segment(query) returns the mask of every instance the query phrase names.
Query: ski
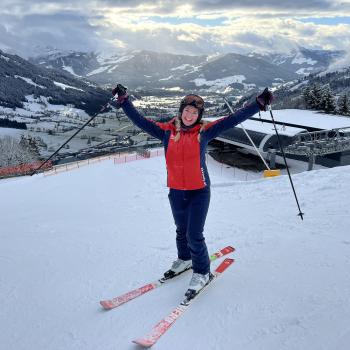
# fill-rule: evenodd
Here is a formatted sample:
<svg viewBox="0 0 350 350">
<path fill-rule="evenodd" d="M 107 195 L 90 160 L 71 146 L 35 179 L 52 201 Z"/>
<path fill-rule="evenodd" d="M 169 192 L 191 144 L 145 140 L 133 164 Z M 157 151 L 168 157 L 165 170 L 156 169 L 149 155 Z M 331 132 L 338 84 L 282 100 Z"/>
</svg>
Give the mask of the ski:
<svg viewBox="0 0 350 350">
<path fill-rule="evenodd" d="M 143 347 L 148 348 L 154 345 L 158 341 L 160 337 L 166 333 L 168 329 L 172 326 L 179 317 L 182 316 L 194 300 L 196 300 L 199 295 L 233 263 L 235 259 L 226 258 L 216 269 L 213 274 L 213 276 L 208 284 L 201 290 L 191 299 L 186 298 L 174 309 L 163 319 L 157 324 L 155 325 L 150 333 L 133 341 L 133 343 L 137 344 Z"/>
<path fill-rule="evenodd" d="M 165 279 L 164 277 L 140 287 L 121 295 L 114 298 L 108 300 L 104 300 L 100 301 L 101 306 L 106 310 L 109 310 L 115 308 L 140 296 L 144 294 L 161 286 L 171 279 L 172 279 L 180 275 L 180 273 L 170 278 Z M 232 246 L 228 246 L 214 253 L 210 257 L 210 262 L 214 261 L 234 251 L 235 250 Z"/>
</svg>

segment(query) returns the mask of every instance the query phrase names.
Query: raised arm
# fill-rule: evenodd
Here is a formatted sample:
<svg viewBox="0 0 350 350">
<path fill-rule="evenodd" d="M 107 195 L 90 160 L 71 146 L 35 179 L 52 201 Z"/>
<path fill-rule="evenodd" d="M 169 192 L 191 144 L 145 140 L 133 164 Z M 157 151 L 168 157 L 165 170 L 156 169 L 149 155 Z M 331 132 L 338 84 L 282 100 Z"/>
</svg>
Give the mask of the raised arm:
<svg viewBox="0 0 350 350">
<path fill-rule="evenodd" d="M 226 130 L 236 126 L 252 116 L 258 112 L 260 108 L 257 102 L 253 102 L 247 106 L 226 117 L 217 120 L 211 123 L 207 124 L 204 131 L 202 133 L 203 137 L 205 137 L 209 141 L 215 138 L 221 133 Z"/>
<path fill-rule="evenodd" d="M 165 131 L 160 128 L 155 122 L 146 118 L 140 114 L 129 99 L 128 94 L 127 96 L 126 89 L 122 85 L 118 84 L 116 88 L 111 92 L 118 95 L 117 104 L 117 108 L 122 108 L 124 112 L 127 116 L 134 124 L 147 133 L 152 136 L 162 141 L 164 139 Z"/>
<path fill-rule="evenodd" d="M 260 111 L 261 110 L 266 111 L 268 105 L 270 105 L 273 99 L 272 93 L 266 88 L 263 93 L 258 96 L 255 101 L 241 109 L 230 115 L 208 124 L 207 125 L 202 133 L 203 137 L 207 139 L 208 142 L 216 137 L 221 133 L 226 130 L 236 126 Z"/>
</svg>

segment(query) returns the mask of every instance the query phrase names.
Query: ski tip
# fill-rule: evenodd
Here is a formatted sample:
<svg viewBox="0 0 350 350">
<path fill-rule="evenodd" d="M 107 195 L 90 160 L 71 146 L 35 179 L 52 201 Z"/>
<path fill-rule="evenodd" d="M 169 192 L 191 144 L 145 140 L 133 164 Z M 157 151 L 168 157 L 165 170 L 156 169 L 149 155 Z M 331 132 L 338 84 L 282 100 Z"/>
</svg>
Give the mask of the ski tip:
<svg viewBox="0 0 350 350">
<path fill-rule="evenodd" d="M 112 307 L 113 309 L 113 307 L 110 302 L 106 300 L 102 300 L 101 302 L 100 300 L 100 305 L 106 310 L 110 310 Z"/>
<path fill-rule="evenodd" d="M 219 251 L 215 253 L 214 253 L 210 256 L 210 260 L 212 261 L 222 257 L 223 256 L 231 253 L 235 251 L 235 248 L 232 246 L 227 246 L 225 247 Z"/>
<path fill-rule="evenodd" d="M 148 339 L 140 338 L 138 339 L 132 341 L 132 342 L 140 346 L 145 348 L 149 348 L 153 346 L 154 344 L 154 342 Z"/>
<path fill-rule="evenodd" d="M 228 266 L 234 263 L 235 261 L 235 259 L 231 258 L 226 258 L 222 263 Z"/>
<path fill-rule="evenodd" d="M 217 273 L 221 273 L 225 271 L 229 266 L 235 262 L 235 260 L 230 258 L 226 258 L 216 269 L 215 272 Z"/>
</svg>

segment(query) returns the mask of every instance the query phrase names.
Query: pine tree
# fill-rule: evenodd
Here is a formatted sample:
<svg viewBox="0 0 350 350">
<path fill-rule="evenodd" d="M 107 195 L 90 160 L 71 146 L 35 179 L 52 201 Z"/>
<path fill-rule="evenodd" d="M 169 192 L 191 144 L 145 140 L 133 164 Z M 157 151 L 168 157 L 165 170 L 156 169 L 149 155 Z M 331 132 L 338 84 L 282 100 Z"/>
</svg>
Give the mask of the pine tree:
<svg viewBox="0 0 350 350">
<path fill-rule="evenodd" d="M 40 154 L 39 146 L 37 140 L 34 138 L 30 136 L 28 136 L 28 147 L 31 154 L 33 154 L 33 156 L 39 158 Z"/>
<path fill-rule="evenodd" d="M 308 86 L 304 89 L 303 94 L 303 96 L 305 104 L 307 109 L 312 109 L 312 93 L 311 88 L 312 87 Z"/>
<path fill-rule="evenodd" d="M 321 108 L 322 90 L 319 84 L 314 84 L 310 90 L 310 105 L 311 109 L 318 110 L 323 109 Z"/>
<path fill-rule="evenodd" d="M 28 152 L 34 158 L 39 158 L 40 154 L 39 146 L 37 140 L 29 135 L 27 136 L 22 135 L 20 140 L 19 145 L 22 149 Z"/>
<path fill-rule="evenodd" d="M 349 101 L 348 97 L 346 93 L 345 93 L 339 98 L 338 103 L 338 113 L 342 115 L 350 115 L 350 108 Z"/>
<path fill-rule="evenodd" d="M 333 95 L 329 84 L 326 84 L 322 89 L 321 91 L 320 108 L 318 108 L 328 113 L 334 113 L 336 109 L 336 105 L 334 96 Z"/>
</svg>

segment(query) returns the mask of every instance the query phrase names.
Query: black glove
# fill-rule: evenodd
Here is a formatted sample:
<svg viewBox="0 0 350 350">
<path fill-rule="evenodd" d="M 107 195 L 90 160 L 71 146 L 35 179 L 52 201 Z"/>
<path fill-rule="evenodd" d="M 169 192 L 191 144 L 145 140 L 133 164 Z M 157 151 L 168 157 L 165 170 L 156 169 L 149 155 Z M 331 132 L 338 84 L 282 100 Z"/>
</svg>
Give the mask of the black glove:
<svg viewBox="0 0 350 350">
<path fill-rule="evenodd" d="M 272 93 L 267 89 L 269 88 L 265 88 L 265 89 L 261 94 L 257 96 L 256 100 L 259 105 L 260 109 L 260 110 L 265 111 L 267 110 L 267 106 L 270 105 L 274 98 Z"/>
<path fill-rule="evenodd" d="M 120 109 L 123 102 L 128 98 L 127 89 L 127 88 L 120 84 L 116 84 L 118 85 L 112 90 L 113 97 L 117 95 L 117 99 L 115 99 L 114 103 L 111 104 L 116 107 L 118 109 Z"/>
<path fill-rule="evenodd" d="M 126 95 L 127 91 L 127 88 L 120 84 L 117 84 L 117 85 L 112 91 L 113 96 L 117 95 L 118 97 L 122 97 Z"/>
</svg>

